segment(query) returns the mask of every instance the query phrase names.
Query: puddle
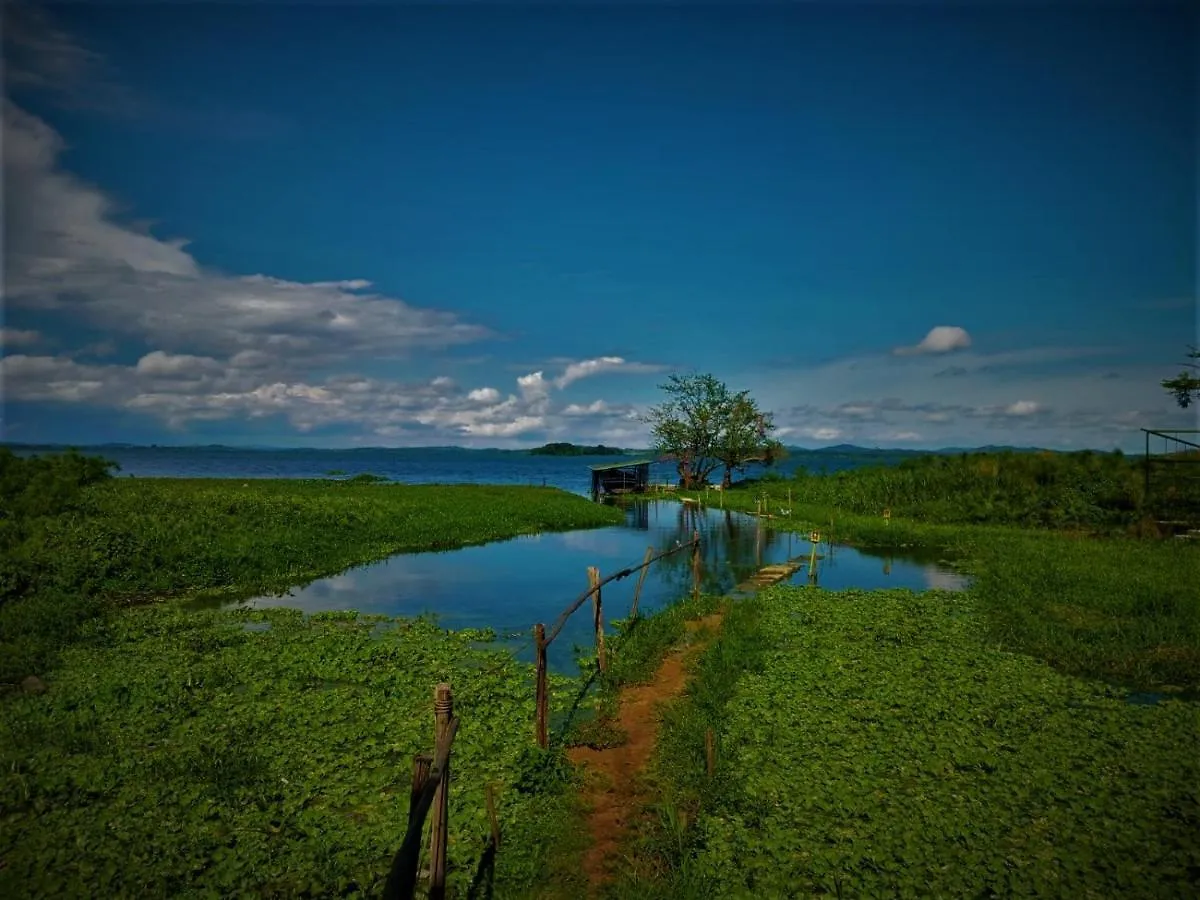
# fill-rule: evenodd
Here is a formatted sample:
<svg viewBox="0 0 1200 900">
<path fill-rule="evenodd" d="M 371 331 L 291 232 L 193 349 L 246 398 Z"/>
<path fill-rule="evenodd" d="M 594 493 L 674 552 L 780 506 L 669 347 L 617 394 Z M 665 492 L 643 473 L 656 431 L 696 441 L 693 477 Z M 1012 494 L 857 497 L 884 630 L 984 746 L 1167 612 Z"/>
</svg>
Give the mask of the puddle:
<svg viewBox="0 0 1200 900">
<path fill-rule="evenodd" d="M 648 546 L 660 551 L 690 538 L 694 530 L 702 532 L 703 590 L 713 593 L 730 593 L 765 565 L 801 559 L 805 566 L 792 577 L 793 584 L 809 584 L 807 564 L 812 546 L 803 535 L 771 530 L 760 520 L 744 514 L 665 501 L 631 503 L 623 525 L 580 531 L 541 534 L 450 551 L 402 554 L 297 588 L 283 596 L 261 597 L 246 602 L 255 607 L 288 606 L 309 612 L 355 609 L 362 613 L 412 617 L 432 614 L 442 627 L 492 629 L 497 635 L 496 645 L 509 647 L 522 659 L 532 662 L 531 628 L 535 622 L 550 624 L 588 586 L 587 567 L 599 566 L 602 576 L 640 563 Z M 963 586 L 961 577 L 928 561 L 915 561 L 898 554 L 875 554 L 820 544 L 816 583 L 828 589 L 904 587 L 918 590 Z M 690 555 L 685 551 L 652 565 L 642 589 L 640 607 L 647 612 L 687 594 L 691 587 Z M 574 672 L 573 644 L 592 645 L 590 603 L 570 618 L 560 637 L 550 646 L 550 664 L 555 670 Z M 606 621 L 626 617 L 633 597 L 636 575 L 604 586 L 603 601 Z"/>
</svg>

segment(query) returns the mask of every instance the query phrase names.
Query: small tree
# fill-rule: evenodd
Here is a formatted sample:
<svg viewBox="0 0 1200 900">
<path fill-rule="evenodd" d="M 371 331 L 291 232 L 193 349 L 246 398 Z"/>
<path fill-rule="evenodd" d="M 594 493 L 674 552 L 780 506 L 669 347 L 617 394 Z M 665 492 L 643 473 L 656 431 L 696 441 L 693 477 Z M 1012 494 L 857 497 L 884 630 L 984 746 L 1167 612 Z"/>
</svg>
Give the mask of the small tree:
<svg viewBox="0 0 1200 900">
<path fill-rule="evenodd" d="M 1174 394 L 1176 401 L 1181 408 L 1188 408 L 1196 397 L 1200 395 L 1200 378 L 1191 372 L 1200 371 L 1200 366 L 1195 363 L 1188 362 L 1176 378 L 1161 381 L 1163 388 Z M 1191 347 L 1187 359 L 1200 359 L 1200 351 L 1195 347 Z"/>
<path fill-rule="evenodd" d="M 656 453 L 672 456 L 677 463 L 681 487 L 686 489 L 707 483 L 710 475 L 719 466 L 724 466 L 723 485 L 729 486 L 734 469 L 742 470 L 750 461 L 762 461 L 769 465 L 781 456 L 781 447 L 768 436 L 774 428 L 771 414 L 761 412 L 747 391 L 732 393 L 726 385 L 710 374 L 684 376 L 672 375 L 661 387 L 668 395 L 667 401 L 651 409 L 644 420 L 651 426 Z"/>
</svg>

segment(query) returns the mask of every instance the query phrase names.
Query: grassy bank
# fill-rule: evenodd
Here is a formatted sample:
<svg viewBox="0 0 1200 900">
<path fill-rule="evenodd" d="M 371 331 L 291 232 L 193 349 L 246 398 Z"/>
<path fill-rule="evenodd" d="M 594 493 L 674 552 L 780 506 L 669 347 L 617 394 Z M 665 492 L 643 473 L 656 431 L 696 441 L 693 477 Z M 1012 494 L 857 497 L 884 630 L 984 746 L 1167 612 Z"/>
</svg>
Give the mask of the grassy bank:
<svg viewBox="0 0 1200 900">
<path fill-rule="evenodd" d="M 786 487 L 772 485 L 768 493 L 773 526 L 806 533 L 815 528 L 839 543 L 882 548 L 930 548 L 957 560 L 972 577 L 972 592 L 989 627 L 989 637 L 1010 649 L 1032 653 L 1067 672 L 1144 687 L 1200 689 L 1200 547 L 1184 541 L 1137 540 L 1119 536 L 1087 537 L 1074 532 L 1000 525 L 970 525 L 855 513 L 800 501 L 794 488 L 791 515 L 779 515 L 787 508 Z M 763 486 L 728 491 L 722 502 L 729 508 L 753 511 Z M 707 502 L 719 502 L 711 491 Z M 682 496 L 704 497 L 694 492 Z"/>
<path fill-rule="evenodd" d="M 1139 461 L 1117 453 L 1106 454 L 1089 451 L 1077 453 L 965 453 L 957 456 L 937 455 L 914 457 L 895 466 L 858 468 L 829 475 L 813 475 L 800 468 L 793 479 L 764 480 L 757 488 L 775 498 L 784 498 L 789 486 L 799 502 L 842 509 L 849 512 L 878 515 L 889 508 L 894 515 L 918 521 L 1016 525 L 1056 528 L 1122 529 L 1137 521 L 1145 510 L 1144 471 Z"/>
<path fill-rule="evenodd" d="M 533 750 L 533 692 L 530 671 L 506 653 L 475 649 L 479 633 L 447 633 L 419 620 L 382 628 L 383 620 L 342 613 L 304 617 L 294 610 L 184 612 L 172 604 L 155 604 L 90 622 L 83 640 L 65 651 L 47 692 L 5 699 L 0 727 L 0 896 L 369 896 L 378 894 L 405 829 L 412 754 L 433 750 L 432 688 L 440 680 L 452 683 L 461 725 L 455 745 L 450 821 L 449 882 L 455 896 L 464 896 L 477 873 L 489 830 L 484 795 L 488 782 L 496 786 L 504 844 L 492 876 L 500 896 L 530 896 L 545 882 L 568 889 L 579 874 L 556 867 L 571 836 L 568 772 L 559 755 Z M 574 680 L 555 679 L 553 707 L 561 710 L 575 693 Z"/>
<path fill-rule="evenodd" d="M 7 514 L 0 522 L 0 682 L 12 682 L 51 667 L 57 649 L 73 641 L 82 623 L 110 608 L 153 598 L 211 593 L 234 598 L 278 591 L 398 552 L 452 548 L 546 530 L 561 530 L 618 523 L 622 513 L 555 489 L 509 486 L 420 486 L 329 481 L 99 478 L 83 472 L 84 463 L 59 465 L 58 470 L 17 472 L 10 456 L 7 473 L 0 465 Z"/>
<path fill-rule="evenodd" d="M 998 649 L 988 635 L 970 594 L 824 591 L 786 586 L 732 606 L 721 637 L 703 656 L 688 696 L 667 715 L 656 768 L 663 799 L 659 818 L 613 896 L 720 897 L 827 894 L 839 896 L 1183 896 L 1195 893 L 1200 864 L 1197 732 L 1200 706 L 1176 699 L 1149 706 L 1130 703 L 1122 690 L 1065 675 L 1028 656 Z M 713 779 L 705 775 L 704 732 L 716 732 L 718 765 Z"/>
</svg>

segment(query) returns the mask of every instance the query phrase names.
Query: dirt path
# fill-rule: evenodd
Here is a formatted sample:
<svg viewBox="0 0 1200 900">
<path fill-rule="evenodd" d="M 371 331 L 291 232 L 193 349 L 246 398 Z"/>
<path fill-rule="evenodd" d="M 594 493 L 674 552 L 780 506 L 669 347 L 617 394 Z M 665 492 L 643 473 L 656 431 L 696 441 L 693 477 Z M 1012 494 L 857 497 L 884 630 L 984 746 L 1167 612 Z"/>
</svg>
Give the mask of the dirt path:
<svg viewBox="0 0 1200 900">
<path fill-rule="evenodd" d="M 568 753 L 571 762 L 586 766 L 587 776 L 582 798 L 589 810 L 587 822 L 593 841 L 584 859 L 584 868 L 592 893 L 612 876 L 612 865 L 646 801 L 642 772 L 654 752 L 659 728 L 659 705 L 682 694 L 688 681 L 688 664 L 706 645 L 710 636 L 689 641 L 668 655 L 649 684 L 630 686 L 621 692 L 617 725 L 629 735 L 622 746 L 600 750 L 584 747 L 571 748 Z M 705 629 L 711 637 L 720 627 L 722 612 L 687 623 L 690 635 Z"/>
</svg>

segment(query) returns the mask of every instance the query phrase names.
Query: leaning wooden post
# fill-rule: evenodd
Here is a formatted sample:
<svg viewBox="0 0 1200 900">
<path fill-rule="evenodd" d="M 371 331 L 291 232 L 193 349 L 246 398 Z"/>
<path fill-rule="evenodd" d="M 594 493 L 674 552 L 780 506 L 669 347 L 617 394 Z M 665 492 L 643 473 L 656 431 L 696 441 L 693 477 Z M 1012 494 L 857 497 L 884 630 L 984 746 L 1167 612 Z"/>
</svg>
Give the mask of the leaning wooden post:
<svg viewBox="0 0 1200 900">
<path fill-rule="evenodd" d="M 595 641 L 598 665 L 601 672 L 605 672 L 607 668 L 603 626 L 603 619 L 599 569 L 593 566 L 588 568 L 589 585 L 592 590 L 592 598 L 593 604 Z"/>
<path fill-rule="evenodd" d="M 409 811 L 409 821 L 410 827 L 415 814 L 419 798 L 427 783 L 433 758 L 427 754 L 416 754 L 413 759 L 413 767 Z"/>
<path fill-rule="evenodd" d="M 548 728 L 547 721 L 548 701 L 547 664 L 545 630 L 544 624 L 538 623 L 534 627 L 536 687 L 535 698 L 535 734 L 538 746 L 545 750 L 548 746 Z"/>
<path fill-rule="evenodd" d="M 449 756 L 447 756 L 435 796 L 432 812 L 432 828 L 429 896 L 435 900 L 441 900 L 445 894 L 446 861 L 448 837 L 448 806 L 450 771 Z M 451 686 L 441 682 L 435 689 L 434 709 L 435 715 L 435 730 L 437 745 L 441 746 L 453 714 L 453 700 Z"/>
<path fill-rule="evenodd" d="M 486 793 L 485 797 L 491 832 L 493 847 L 498 850 L 500 846 L 501 835 L 496 808 L 493 785 L 488 783 L 486 789 Z"/>
<path fill-rule="evenodd" d="M 647 548 L 642 568 L 636 586 L 630 612 L 630 618 L 634 618 L 637 614 L 640 595 L 644 581 L 646 577 L 651 558 L 654 553 L 654 547 L 652 546 Z"/>
<path fill-rule="evenodd" d="M 694 599 L 698 599 L 700 592 L 700 577 L 701 567 L 700 560 L 701 556 L 700 551 L 700 533 L 697 529 L 693 534 L 692 566 L 693 586 L 692 594 Z"/>
</svg>

